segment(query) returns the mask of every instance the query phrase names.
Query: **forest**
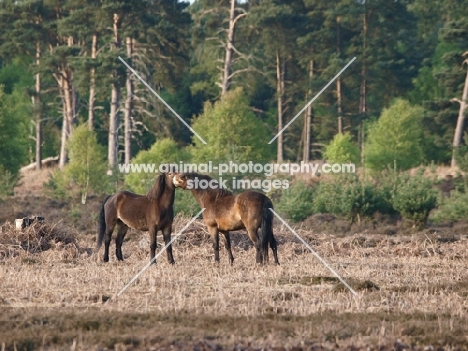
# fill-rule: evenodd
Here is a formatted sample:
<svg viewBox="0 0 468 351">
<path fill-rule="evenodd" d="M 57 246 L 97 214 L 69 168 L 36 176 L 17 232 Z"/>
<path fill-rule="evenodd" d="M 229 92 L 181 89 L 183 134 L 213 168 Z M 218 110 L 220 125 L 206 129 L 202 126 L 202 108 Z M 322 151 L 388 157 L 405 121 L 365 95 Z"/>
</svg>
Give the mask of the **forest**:
<svg viewBox="0 0 468 351">
<path fill-rule="evenodd" d="M 468 330 L 468 132 L 466 120 L 468 96 L 468 5 L 464 0 L 0 0 L 0 350 L 5 351 L 38 350 L 274 350 L 279 351 L 304 350 L 466 350 Z M 170 164 L 207 164 L 261 165 L 263 169 L 301 164 L 355 166 L 355 174 L 298 174 L 223 172 L 238 183 L 281 184 L 281 188 L 260 189 L 270 200 L 262 210 L 274 210 L 275 218 L 260 225 L 274 231 L 280 264 L 258 264 L 256 253 L 259 246 L 250 230 L 222 231 L 221 242 L 201 219 L 193 218 L 200 210 L 192 194 L 153 172 L 122 172 L 125 166 Z M 127 227 L 119 218 L 119 232 L 105 238 L 112 251 L 108 263 L 96 244 L 105 224 L 105 196 L 126 190 L 162 200 L 148 191 L 154 184 L 156 190 L 163 178 L 172 202 L 167 208 L 151 207 L 170 218 L 169 233 L 141 232 Z M 161 255 L 155 264 L 147 265 L 151 253 L 163 254 L 172 235 L 175 264 Z M 217 211 L 238 216 L 218 205 L 231 193 L 216 192 Z M 245 189 L 233 189 L 231 179 L 226 185 L 235 195 Z M 114 255 L 118 242 L 123 243 L 123 252 Z M 228 255 L 230 240 L 235 262 Z"/>
<path fill-rule="evenodd" d="M 465 118 L 468 90 L 468 10 L 464 1 L 406 0 L 396 1 L 250 0 L 196 0 L 191 3 L 173 0 L 134 1 L 48 0 L 1 0 L 0 5 L 0 169 L 3 193 L 9 193 L 17 180 L 20 167 L 33 162 L 40 168 L 45 157 L 57 157 L 60 170 L 79 160 L 82 145 L 94 145 L 92 151 L 86 151 L 97 177 L 123 163 L 136 162 L 248 160 L 277 163 L 322 160 L 357 163 L 372 172 L 391 169 L 402 171 L 421 165 L 446 165 L 466 167 Z M 299 115 L 304 106 L 354 58 L 352 64 Z M 203 144 L 180 119 L 192 127 L 208 144 Z M 271 145 L 266 143 L 295 118 Z M 140 81 L 124 63 L 139 73 Z M 180 116 L 179 120 L 164 102 Z"/>
</svg>

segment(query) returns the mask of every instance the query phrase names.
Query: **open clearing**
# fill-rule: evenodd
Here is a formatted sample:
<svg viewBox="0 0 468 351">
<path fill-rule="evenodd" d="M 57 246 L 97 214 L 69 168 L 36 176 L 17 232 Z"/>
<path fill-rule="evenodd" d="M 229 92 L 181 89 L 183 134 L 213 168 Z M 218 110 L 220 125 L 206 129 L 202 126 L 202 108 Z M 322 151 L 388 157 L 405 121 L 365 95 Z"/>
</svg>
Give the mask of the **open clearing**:
<svg viewBox="0 0 468 351">
<path fill-rule="evenodd" d="M 263 267 L 255 265 L 255 251 L 246 234 L 236 232 L 232 234 L 235 261 L 233 266 L 229 265 L 226 252 L 221 250 L 221 264 L 214 264 L 210 240 L 201 222 L 195 222 L 174 244 L 175 266 L 168 265 L 165 253 L 120 296 L 115 296 L 149 260 L 149 234 L 130 231 L 123 246 L 125 262 L 117 262 L 114 254 L 115 244 L 111 246 L 111 261 L 107 264 L 102 262 L 103 249 L 96 255 L 90 254 L 96 235 L 80 233 L 59 223 L 56 228 L 77 241 L 51 242 L 41 252 L 30 237 L 30 250 L 26 251 L 13 244 L 14 240 L 0 245 L 0 348 L 7 350 L 228 350 L 272 350 L 363 349 L 385 350 L 398 349 L 466 349 L 468 344 L 468 254 L 466 236 L 441 237 L 437 234 L 421 233 L 395 236 L 372 234 L 339 237 L 297 228 L 297 232 L 359 293 L 356 298 L 284 227 L 276 224 L 275 233 L 278 239 L 281 266 L 268 265 Z M 174 233 L 183 227 L 189 218 L 176 218 Z M 13 235 L 8 227 L 1 235 Z"/>
</svg>

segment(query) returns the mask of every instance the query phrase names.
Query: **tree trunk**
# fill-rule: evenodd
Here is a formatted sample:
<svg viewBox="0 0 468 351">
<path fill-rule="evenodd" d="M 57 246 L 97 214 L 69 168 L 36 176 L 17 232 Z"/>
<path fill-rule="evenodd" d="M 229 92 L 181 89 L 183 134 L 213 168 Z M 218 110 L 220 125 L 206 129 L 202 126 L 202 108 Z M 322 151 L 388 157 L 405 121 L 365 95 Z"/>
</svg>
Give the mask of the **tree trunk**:
<svg viewBox="0 0 468 351">
<path fill-rule="evenodd" d="M 36 78 L 35 89 L 35 98 L 34 103 L 35 115 L 36 143 L 36 169 L 41 169 L 42 167 L 42 114 L 41 86 L 41 78 L 39 73 L 36 73 L 35 78 Z M 39 66 L 40 64 L 41 51 L 40 42 L 36 42 L 36 65 Z"/>
<path fill-rule="evenodd" d="M 230 82 L 230 78 L 232 67 L 233 44 L 234 40 L 235 20 L 235 8 L 236 0 L 231 0 L 229 18 L 229 26 L 228 30 L 224 65 L 222 82 L 221 85 L 221 96 L 225 95 L 229 88 Z"/>
<path fill-rule="evenodd" d="M 60 76 L 59 85 L 61 92 L 63 104 L 62 113 L 63 113 L 63 117 L 61 137 L 61 143 L 59 161 L 59 169 L 63 169 L 66 163 L 67 159 L 67 151 L 66 146 L 68 134 L 68 121 L 66 109 L 66 105 L 64 95 L 65 97 L 64 88 L 64 77 Z"/>
<path fill-rule="evenodd" d="M 95 74 L 96 76 L 96 71 L 95 67 L 92 67 L 90 73 L 90 82 L 89 95 L 88 118 L 88 126 L 90 130 L 94 130 L 95 110 L 95 105 L 96 85 L 96 81 Z M 93 34 L 92 40 L 91 55 L 91 59 L 95 59 L 97 56 L 97 44 L 98 38 L 97 34 Z"/>
<path fill-rule="evenodd" d="M 364 122 L 362 122 L 366 119 L 367 109 L 367 79 L 366 81 L 367 71 L 366 61 L 367 53 L 367 32 L 368 28 L 367 21 L 367 11 L 364 15 L 363 26 L 363 52 L 361 72 L 360 98 L 359 107 L 359 113 L 361 117 L 359 128 L 359 142 L 361 154 L 361 164 L 364 164 L 365 153 L 365 133 Z"/>
<path fill-rule="evenodd" d="M 338 77 L 336 82 L 337 96 L 337 102 L 338 124 L 338 133 L 343 133 L 342 109 L 342 102 L 341 79 L 342 78 Z M 340 37 L 340 26 L 341 18 L 339 15 L 336 20 L 337 22 L 337 49 L 338 57 L 340 57 L 341 48 Z"/>
<path fill-rule="evenodd" d="M 467 106 L 468 94 L 468 68 L 467 72 L 461 100 L 459 101 L 460 105 L 458 118 L 457 121 L 456 128 L 454 133 L 453 146 L 451 165 L 453 167 L 457 166 L 456 158 L 456 154 L 459 147 L 461 143 L 463 134 L 463 130 L 465 115 L 465 111 Z M 468 60 L 465 60 L 465 63 L 468 63 Z"/>
<path fill-rule="evenodd" d="M 133 101 L 133 82 L 131 78 L 131 71 L 127 70 L 126 84 L 127 94 L 125 103 L 124 120 L 125 135 L 124 139 L 125 149 L 125 162 L 126 164 L 130 163 L 131 157 L 132 157 L 131 152 L 132 129 L 131 118 L 132 109 Z M 126 43 L 127 55 L 129 64 L 131 64 L 133 55 L 133 41 L 131 37 L 126 37 Z"/>
<path fill-rule="evenodd" d="M 59 161 L 59 168 L 62 169 L 65 165 L 67 160 L 68 154 L 66 145 L 76 119 L 75 113 L 76 109 L 76 93 L 73 84 L 73 72 L 69 66 L 65 64 L 59 69 L 59 74 L 55 76 L 61 92 L 63 104 L 63 120 L 61 142 L 61 147 Z M 68 37 L 68 46 L 73 46 L 73 37 Z"/>
<path fill-rule="evenodd" d="M 116 167 L 117 162 L 118 140 L 118 130 L 119 122 L 118 113 L 120 96 L 119 89 L 116 84 L 112 84 L 111 98 L 110 115 L 109 127 L 108 146 L 108 159 L 109 167 L 112 168 Z"/>
<path fill-rule="evenodd" d="M 311 132 L 312 110 L 312 103 L 306 108 L 305 123 L 304 145 L 303 152 L 303 162 L 308 163 L 310 159 L 310 154 Z M 309 65 L 309 84 L 313 76 L 313 60 L 310 60 Z M 309 88 L 307 92 L 307 96 L 306 100 L 308 101 L 313 92 Z"/>
<path fill-rule="evenodd" d="M 64 68 L 61 73 L 59 83 L 60 88 L 62 97 L 63 105 L 63 122 L 62 127 L 61 148 L 59 162 L 59 168 L 61 169 L 64 167 L 68 157 L 66 145 L 69 137 L 71 133 L 73 125 L 75 121 L 75 106 L 76 102 L 74 97 L 75 93 L 71 83 L 72 80 L 71 71 L 69 68 Z"/>
<path fill-rule="evenodd" d="M 283 105 L 284 83 L 284 61 L 282 62 L 279 54 L 277 50 L 276 56 L 277 70 L 277 96 L 278 118 L 278 131 L 280 132 L 283 128 Z M 282 163 L 284 159 L 283 156 L 283 134 L 282 132 L 278 135 L 277 142 L 277 163 Z"/>
<path fill-rule="evenodd" d="M 111 100 L 109 120 L 108 150 L 108 162 L 110 168 L 115 168 L 117 163 L 118 141 L 119 114 L 120 94 L 120 88 L 117 81 L 118 80 L 117 73 L 113 72 L 115 81 L 111 85 Z M 113 19 L 113 27 L 114 41 L 113 46 L 114 50 L 120 47 L 119 30 L 120 22 L 120 18 L 118 14 L 114 14 Z"/>
<path fill-rule="evenodd" d="M 337 103 L 338 123 L 338 133 L 343 133 L 343 121 L 342 116 L 341 97 L 341 80 L 339 77 L 337 80 Z"/>
</svg>

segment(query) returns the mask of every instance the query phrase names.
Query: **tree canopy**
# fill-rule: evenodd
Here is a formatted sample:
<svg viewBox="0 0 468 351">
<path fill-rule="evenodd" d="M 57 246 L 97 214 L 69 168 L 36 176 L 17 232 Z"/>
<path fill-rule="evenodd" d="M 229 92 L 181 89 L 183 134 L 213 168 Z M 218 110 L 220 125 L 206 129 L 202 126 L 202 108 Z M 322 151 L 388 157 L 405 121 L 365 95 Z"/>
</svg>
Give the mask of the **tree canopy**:
<svg viewBox="0 0 468 351">
<path fill-rule="evenodd" d="M 15 174 L 20 166 L 43 157 L 60 155 L 62 168 L 69 161 L 68 144 L 76 126 L 83 122 L 96 133 L 97 141 L 107 152 L 108 168 L 129 160 L 141 151 L 150 149 L 154 143 L 170 137 L 178 148 L 187 148 L 195 161 L 216 160 L 280 160 L 296 162 L 304 158 L 322 159 L 327 157 L 327 146 L 341 133 L 365 155 L 367 166 L 376 169 L 394 164 L 403 169 L 422 162 L 450 163 L 457 121 L 462 122 L 466 111 L 460 112 L 467 68 L 465 54 L 468 50 L 468 9 L 463 1 L 410 0 L 399 1 L 251 0 L 196 0 L 191 3 L 175 0 L 114 1 L 72 0 L 58 1 L 6 0 L 0 2 L 0 83 L 3 87 L 0 116 L 2 143 L 0 154 L 2 167 Z M 266 143 L 301 110 L 353 56 L 355 62 L 314 101 L 313 105 L 293 122 L 271 146 Z M 203 145 L 177 117 L 118 59 L 120 55 L 183 119 L 209 142 Z M 466 123 L 459 123 L 458 133 L 465 140 Z M 411 161 L 403 155 L 411 151 Z"/>
</svg>

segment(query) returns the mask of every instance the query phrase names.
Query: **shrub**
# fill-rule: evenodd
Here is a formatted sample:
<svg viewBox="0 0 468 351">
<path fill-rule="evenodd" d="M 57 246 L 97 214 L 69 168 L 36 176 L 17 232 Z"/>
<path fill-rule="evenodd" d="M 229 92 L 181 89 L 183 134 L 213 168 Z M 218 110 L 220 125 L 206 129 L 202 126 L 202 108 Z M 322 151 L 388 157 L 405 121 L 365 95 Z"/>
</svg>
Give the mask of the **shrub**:
<svg viewBox="0 0 468 351">
<path fill-rule="evenodd" d="M 370 217 L 377 211 L 384 213 L 391 213 L 391 193 L 388 187 L 377 187 L 370 181 L 365 179 L 361 179 L 356 175 L 347 175 L 336 177 L 331 181 L 321 181 L 315 195 L 313 204 L 315 213 L 329 213 L 348 218 L 353 222 L 356 220 L 360 221 L 361 218 Z"/>
<path fill-rule="evenodd" d="M 149 150 L 140 151 L 132 160 L 132 164 L 154 164 L 157 170 L 160 164 L 170 164 L 172 163 L 179 164 L 179 161 L 185 161 L 189 160 L 189 153 L 184 149 L 179 147 L 174 140 L 167 138 L 158 140 Z M 125 178 L 125 184 L 133 191 L 139 194 L 144 194 L 153 186 L 157 173 L 134 172 L 126 175 Z"/>
<path fill-rule="evenodd" d="M 444 198 L 440 200 L 440 204 L 432 219 L 437 222 L 441 222 L 447 220 L 451 221 L 455 221 L 467 218 L 468 214 L 468 194 L 462 192 L 456 191 L 452 191 L 450 198 Z"/>
<path fill-rule="evenodd" d="M 18 182 L 19 178 L 19 174 L 15 174 L 9 171 L 4 169 L 4 168 L 1 164 L 0 167 L 0 198 L 14 195 L 14 188 Z"/>
<path fill-rule="evenodd" d="M 205 146 L 195 135 L 192 139 L 195 145 L 192 150 L 193 161 L 198 162 L 224 162 L 228 160 L 239 162 L 257 161 L 259 162 L 272 160 L 274 154 L 272 145 L 267 145 L 266 141 L 271 137 L 268 130 L 261 120 L 252 112 L 247 99 L 241 89 L 237 88 L 223 96 L 219 101 L 213 104 L 208 102 L 205 104 L 203 114 L 197 117 L 193 122 L 193 127 L 207 143 Z"/>
<path fill-rule="evenodd" d="M 380 118 L 370 125 L 365 148 L 365 159 L 366 167 L 374 171 L 379 171 L 384 169 L 389 166 L 401 170 L 405 170 L 420 164 L 423 160 L 423 132 L 421 128 L 421 124 L 423 116 L 423 109 L 418 106 L 412 106 L 406 100 L 399 99 L 394 102 L 390 108 L 384 110 Z"/>
<path fill-rule="evenodd" d="M 325 159 L 330 163 L 340 163 L 338 164 L 349 163 L 358 164 L 360 160 L 360 150 L 352 141 L 351 135 L 348 133 L 343 134 L 338 132 L 334 137 L 330 144 L 326 146 L 323 154 Z"/>
<path fill-rule="evenodd" d="M 393 200 L 393 207 L 401 214 L 404 219 L 412 221 L 415 227 L 421 227 L 425 225 L 430 211 L 437 206 L 437 192 L 432 187 L 432 181 L 426 177 L 425 178 L 421 172 L 414 176 L 406 174 L 399 176 Z"/>
<path fill-rule="evenodd" d="M 101 194 L 109 191 L 109 177 L 106 175 L 107 171 L 107 162 L 104 148 L 98 144 L 96 134 L 88 129 L 87 125 L 83 124 L 76 127 L 72 134 L 67 146 L 69 151 L 69 163 L 60 171 L 56 171 L 52 176 L 47 185 L 50 192 L 57 197 L 69 197 L 76 198 L 81 197 L 82 202 L 85 203 L 87 196 L 91 194 Z"/>
<path fill-rule="evenodd" d="M 313 213 L 313 198 L 314 188 L 301 181 L 296 181 L 288 188 L 283 190 L 280 201 L 276 207 L 279 212 L 285 215 L 295 222 L 298 222 L 305 219 Z"/>
<path fill-rule="evenodd" d="M 181 214 L 192 217 L 200 211 L 200 207 L 192 194 L 189 190 L 176 189 L 175 196 L 174 210 L 175 214 Z"/>
</svg>

